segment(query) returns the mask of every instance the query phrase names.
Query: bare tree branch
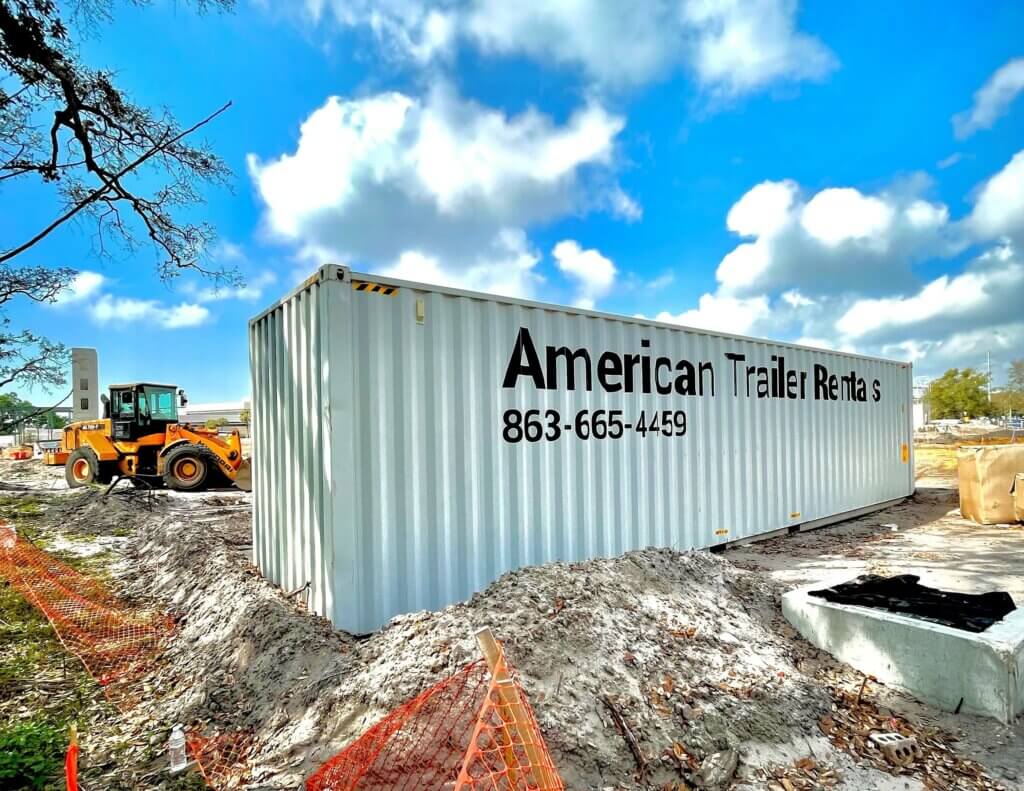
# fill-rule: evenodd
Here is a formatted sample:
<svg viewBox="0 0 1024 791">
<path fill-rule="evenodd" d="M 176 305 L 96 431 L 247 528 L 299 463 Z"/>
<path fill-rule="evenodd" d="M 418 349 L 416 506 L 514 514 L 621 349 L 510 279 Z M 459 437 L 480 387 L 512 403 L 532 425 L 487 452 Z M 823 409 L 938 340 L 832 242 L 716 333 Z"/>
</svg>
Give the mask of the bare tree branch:
<svg viewBox="0 0 1024 791">
<path fill-rule="evenodd" d="M 117 200 L 127 200 L 143 220 L 153 241 L 163 247 L 173 258 L 174 252 L 162 235 L 163 229 L 157 227 L 157 223 L 167 226 L 167 222 L 161 222 L 153 216 L 153 204 L 130 193 L 121 186 L 120 179 L 153 157 L 165 151 L 171 146 L 208 123 L 233 105 L 230 101 L 216 111 L 189 128 L 169 140 L 160 142 L 116 173 L 108 175 L 102 170 L 101 175 L 105 178 L 104 185 L 94 190 L 49 225 L 26 242 L 0 256 L 0 264 L 10 260 L 47 236 L 58 227 L 97 200 L 106 199 L 110 196 Z M 199 269 L 196 263 L 179 263 L 179 267 Z M 91 159 L 88 154 L 85 161 Z M 56 148 L 54 156 L 56 162 Z"/>
<path fill-rule="evenodd" d="M 21 255 L 73 217 L 90 217 L 97 225 L 96 238 L 117 240 L 132 250 L 136 244 L 131 225 L 137 225 L 162 256 L 157 269 L 165 280 L 188 268 L 232 284 L 238 282 L 237 273 L 209 266 L 201 261 L 215 236 L 210 224 L 181 221 L 175 211 L 203 203 L 200 183 L 226 184 L 229 170 L 205 144 L 193 145 L 185 139 L 229 108 L 230 103 L 184 131 L 167 111 L 156 113 L 134 103 L 116 86 L 111 74 L 83 66 L 74 50 L 66 17 L 79 27 L 91 28 L 108 20 L 119 2 L 147 5 L 150 0 L 0 0 L 0 181 L 34 175 L 46 182 L 58 182 L 58 190 L 67 202 L 59 216 L 39 233 L 0 255 L 0 264 Z M 232 8 L 234 0 L 191 0 L 199 10 Z M 105 210 L 113 203 L 122 203 L 128 211 L 125 218 Z M 49 110 L 49 122 L 41 123 Z"/>
<path fill-rule="evenodd" d="M 55 386 L 64 384 L 66 380 L 66 370 L 70 362 L 70 353 L 63 344 L 53 342 L 35 335 L 28 330 L 17 334 L 0 332 L 0 390 L 16 382 L 25 385 Z"/>
<path fill-rule="evenodd" d="M 0 187 L 13 180 L 35 178 L 54 187 L 55 196 L 63 203 L 54 210 L 56 218 L 31 238 L 0 253 L 0 388 L 16 385 L 58 386 L 64 383 L 70 355 L 65 347 L 27 331 L 10 332 L 3 310 L 11 300 L 22 298 L 38 302 L 54 302 L 77 273 L 66 267 L 16 266 L 12 264 L 69 220 L 95 222 L 94 243 L 102 256 L 112 241 L 133 251 L 144 238 L 159 252 L 158 273 L 167 281 L 184 270 L 193 270 L 222 283 L 238 284 L 238 274 L 203 262 L 215 235 L 209 223 L 185 221 L 180 214 L 203 204 L 202 185 L 226 185 L 230 171 L 206 144 L 189 138 L 230 107 L 231 102 L 184 130 L 167 110 L 153 110 L 136 104 L 119 88 L 111 74 L 83 64 L 73 39 L 95 32 L 121 4 L 148 5 L 152 0 L 0 0 Z M 232 8 L 236 0 L 188 0 L 200 11 Z"/>
<path fill-rule="evenodd" d="M 4 266 L 0 268 L 0 309 L 17 296 L 22 296 L 36 302 L 54 302 L 62 291 L 66 288 L 75 275 L 75 270 L 64 267 L 56 269 L 41 267 L 27 267 L 15 268 Z"/>
</svg>

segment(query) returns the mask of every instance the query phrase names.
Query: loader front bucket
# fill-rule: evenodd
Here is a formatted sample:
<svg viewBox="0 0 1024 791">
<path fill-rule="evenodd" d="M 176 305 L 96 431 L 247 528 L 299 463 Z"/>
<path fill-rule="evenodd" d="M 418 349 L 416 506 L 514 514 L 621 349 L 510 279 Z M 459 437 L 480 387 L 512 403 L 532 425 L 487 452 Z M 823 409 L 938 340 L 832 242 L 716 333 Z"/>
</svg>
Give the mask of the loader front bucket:
<svg viewBox="0 0 1024 791">
<path fill-rule="evenodd" d="M 252 486 L 251 465 L 249 459 L 243 459 L 235 474 L 234 483 L 237 488 L 248 493 L 252 491 Z"/>
</svg>

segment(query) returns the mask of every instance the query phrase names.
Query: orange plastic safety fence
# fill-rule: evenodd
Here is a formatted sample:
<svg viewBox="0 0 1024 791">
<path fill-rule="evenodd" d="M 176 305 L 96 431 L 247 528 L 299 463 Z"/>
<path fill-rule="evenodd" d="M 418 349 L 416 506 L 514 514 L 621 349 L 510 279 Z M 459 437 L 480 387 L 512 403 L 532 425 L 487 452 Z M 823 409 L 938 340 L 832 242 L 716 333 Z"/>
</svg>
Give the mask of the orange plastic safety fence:
<svg viewBox="0 0 1024 791">
<path fill-rule="evenodd" d="M 87 670 L 102 686 L 111 700 L 125 706 L 130 704 L 130 697 L 121 694 L 123 686 L 140 675 L 148 666 L 158 650 L 161 642 L 173 628 L 169 619 L 137 613 L 126 608 L 99 583 L 58 560 L 18 535 L 12 527 L 0 524 L 0 576 L 44 614 L 67 650 L 80 658 Z"/>
<path fill-rule="evenodd" d="M 324 764 L 306 783 L 306 791 L 486 791 L 560 791 L 564 789 L 518 680 L 514 676 L 504 683 L 492 678 L 485 661 L 475 662 L 388 714 L 355 742 Z"/>
<path fill-rule="evenodd" d="M 243 787 L 248 778 L 249 772 L 248 759 L 253 743 L 252 735 L 245 732 L 232 732 L 219 734 L 211 737 L 205 737 L 197 731 L 190 731 L 186 737 L 188 750 L 208 786 L 219 791 Z"/>
</svg>

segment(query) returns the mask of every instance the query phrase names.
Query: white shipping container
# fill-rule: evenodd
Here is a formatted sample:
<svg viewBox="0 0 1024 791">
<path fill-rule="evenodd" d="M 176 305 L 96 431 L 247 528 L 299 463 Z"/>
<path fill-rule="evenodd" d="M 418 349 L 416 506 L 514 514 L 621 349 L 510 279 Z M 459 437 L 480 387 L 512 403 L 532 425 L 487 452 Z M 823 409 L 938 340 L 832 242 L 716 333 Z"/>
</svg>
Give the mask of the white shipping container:
<svg viewBox="0 0 1024 791">
<path fill-rule="evenodd" d="M 310 583 L 310 606 L 340 628 L 357 633 L 374 630 L 398 613 L 441 607 L 468 597 L 510 569 L 557 560 L 573 561 L 646 547 L 703 548 L 788 528 L 829 521 L 909 495 L 914 491 L 910 364 L 684 328 L 675 325 L 365 275 L 326 265 L 297 289 L 250 322 L 254 447 L 254 561 L 269 579 L 292 591 Z"/>
</svg>

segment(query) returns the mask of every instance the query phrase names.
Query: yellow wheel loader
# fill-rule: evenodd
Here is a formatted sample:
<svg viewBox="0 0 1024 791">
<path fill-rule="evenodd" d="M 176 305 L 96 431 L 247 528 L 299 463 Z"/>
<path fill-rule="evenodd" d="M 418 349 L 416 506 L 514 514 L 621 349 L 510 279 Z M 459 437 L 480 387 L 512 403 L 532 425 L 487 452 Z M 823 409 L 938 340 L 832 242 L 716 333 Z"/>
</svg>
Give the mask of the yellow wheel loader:
<svg viewBox="0 0 1024 791">
<path fill-rule="evenodd" d="M 104 418 L 97 421 L 79 421 L 65 426 L 59 450 L 46 454 L 46 464 L 63 465 L 69 487 L 78 487 L 93 483 L 109 484 L 116 477 L 126 477 L 139 487 L 164 485 L 180 491 L 197 491 L 212 485 L 230 483 L 245 491 L 251 491 L 250 463 L 242 457 L 241 439 L 237 430 L 223 437 L 215 430 L 178 423 L 177 405 L 187 403 L 183 392 L 173 385 L 134 383 L 111 386 L 109 397 L 103 396 Z"/>
</svg>

